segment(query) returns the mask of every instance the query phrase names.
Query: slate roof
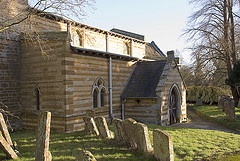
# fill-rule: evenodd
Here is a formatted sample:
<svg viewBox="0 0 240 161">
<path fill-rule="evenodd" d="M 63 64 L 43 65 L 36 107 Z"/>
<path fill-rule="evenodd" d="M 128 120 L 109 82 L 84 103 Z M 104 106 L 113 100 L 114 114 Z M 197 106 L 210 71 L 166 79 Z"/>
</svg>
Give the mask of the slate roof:
<svg viewBox="0 0 240 161">
<path fill-rule="evenodd" d="M 145 41 L 145 36 L 143 35 L 138 34 L 126 31 L 114 28 L 109 31 L 116 33 L 130 37 L 143 41 Z"/>
<path fill-rule="evenodd" d="M 161 57 L 166 57 L 166 56 L 156 44 L 153 40 L 152 42 L 147 44 L 148 45 L 152 47 L 158 52 Z"/>
<path fill-rule="evenodd" d="M 158 61 L 140 62 L 139 62 L 135 68 L 135 69 L 125 89 L 122 94 L 122 98 L 156 98 L 157 96 L 155 91 L 158 83 L 159 83 L 160 78 L 161 74 L 162 76 L 163 70 L 167 62 L 166 60 L 162 60 Z"/>
</svg>

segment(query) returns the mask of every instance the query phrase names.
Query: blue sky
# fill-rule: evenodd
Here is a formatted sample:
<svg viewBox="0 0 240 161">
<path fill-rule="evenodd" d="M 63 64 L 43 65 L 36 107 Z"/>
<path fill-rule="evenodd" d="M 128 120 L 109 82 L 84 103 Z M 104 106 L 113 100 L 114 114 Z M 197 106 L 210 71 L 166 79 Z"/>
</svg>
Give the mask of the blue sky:
<svg viewBox="0 0 240 161">
<path fill-rule="evenodd" d="M 113 28 L 116 28 L 140 34 L 144 35 L 147 42 L 155 41 L 161 50 L 165 53 L 170 50 L 178 50 L 184 58 L 187 58 L 183 60 L 188 62 L 189 57 L 187 52 L 183 50 L 186 46 L 185 37 L 180 37 L 183 32 L 184 28 L 186 28 L 187 18 L 192 12 L 192 7 L 188 4 L 188 0 L 96 0 L 95 9 L 97 10 L 87 11 L 88 15 L 82 22 L 88 25 L 106 30 L 109 30 Z"/>
</svg>

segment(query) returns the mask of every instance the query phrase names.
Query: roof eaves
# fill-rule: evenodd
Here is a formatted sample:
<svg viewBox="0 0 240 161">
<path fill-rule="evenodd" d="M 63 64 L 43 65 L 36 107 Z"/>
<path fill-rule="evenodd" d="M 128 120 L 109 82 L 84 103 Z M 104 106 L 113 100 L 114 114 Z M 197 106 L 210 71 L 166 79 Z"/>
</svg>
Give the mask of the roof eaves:
<svg viewBox="0 0 240 161">
<path fill-rule="evenodd" d="M 130 56 L 118 54 L 107 52 L 97 50 L 82 48 L 80 47 L 70 46 L 71 50 L 79 54 L 89 55 L 94 56 L 99 56 L 107 58 L 111 57 L 117 59 L 121 59 L 131 61 L 139 61 L 140 59 L 136 57 L 132 57 Z"/>
</svg>

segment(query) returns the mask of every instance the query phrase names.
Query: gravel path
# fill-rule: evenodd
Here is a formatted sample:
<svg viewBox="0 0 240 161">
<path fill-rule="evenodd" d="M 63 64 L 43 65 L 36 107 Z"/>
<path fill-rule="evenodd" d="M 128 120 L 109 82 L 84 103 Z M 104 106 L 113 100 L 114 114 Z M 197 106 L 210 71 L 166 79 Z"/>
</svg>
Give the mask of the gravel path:
<svg viewBox="0 0 240 161">
<path fill-rule="evenodd" d="M 175 126 L 189 128 L 195 128 L 200 129 L 215 130 L 222 131 L 231 133 L 235 133 L 240 134 L 235 131 L 224 127 L 213 123 L 208 122 L 204 120 L 200 117 L 190 108 L 189 108 L 187 112 L 188 118 L 191 120 L 187 122 L 189 123 L 187 123 L 175 124 L 171 126 Z"/>
</svg>

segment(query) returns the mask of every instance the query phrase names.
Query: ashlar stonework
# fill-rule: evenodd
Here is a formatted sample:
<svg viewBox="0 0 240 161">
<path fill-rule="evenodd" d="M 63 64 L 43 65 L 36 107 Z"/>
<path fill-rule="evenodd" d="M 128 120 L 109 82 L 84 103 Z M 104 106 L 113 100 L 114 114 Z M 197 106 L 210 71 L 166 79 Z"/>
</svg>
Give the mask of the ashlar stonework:
<svg viewBox="0 0 240 161">
<path fill-rule="evenodd" d="M 102 138 L 111 138 L 111 132 L 108 127 L 106 120 L 104 117 L 97 117 L 94 119 L 100 135 Z"/>
<path fill-rule="evenodd" d="M 159 161 L 174 161 L 174 156 L 173 143 L 172 138 L 169 134 L 158 129 L 155 129 L 153 132 L 153 139 L 154 157 Z"/>
<path fill-rule="evenodd" d="M 98 129 L 93 118 L 91 117 L 86 116 L 86 117 L 83 118 L 83 119 L 85 123 L 85 130 L 91 134 L 92 135 L 97 135 L 98 137 L 99 133 Z"/>
</svg>

